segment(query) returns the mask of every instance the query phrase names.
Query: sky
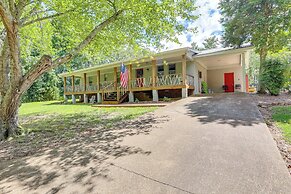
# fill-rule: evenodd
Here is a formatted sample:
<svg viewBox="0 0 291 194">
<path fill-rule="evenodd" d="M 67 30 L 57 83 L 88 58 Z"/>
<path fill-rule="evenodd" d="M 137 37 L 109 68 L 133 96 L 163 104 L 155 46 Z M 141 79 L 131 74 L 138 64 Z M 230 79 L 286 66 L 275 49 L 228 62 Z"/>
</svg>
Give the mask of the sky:
<svg viewBox="0 0 291 194">
<path fill-rule="evenodd" d="M 196 42 L 199 46 L 202 46 L 202 43 L 204 39 L 209 37 L 213 35 L 216 35 L 219 39 L 221 36 L 222 30 L 223 30 L 222 26 L 219 21 L 221 17 L 221 15 L 218 9 L 218 6 L 219 0 L 197 0 L 196 5 L 198 7 L 196 11 L 197 15 L 201 15 L 198 19 L 193 22 L 184 22 L 184 26 L 185 25 L 191 28 L 197 27 L 197 32 L 195 33 L 187 32 L 177 36 L 181 44 L 171 43 L 173 42 L 167 42 L 163 44 L 165 44 L 165 48 L 166 50 L 184 47 L 190 47 L 192 42 Z"/>
</svg>

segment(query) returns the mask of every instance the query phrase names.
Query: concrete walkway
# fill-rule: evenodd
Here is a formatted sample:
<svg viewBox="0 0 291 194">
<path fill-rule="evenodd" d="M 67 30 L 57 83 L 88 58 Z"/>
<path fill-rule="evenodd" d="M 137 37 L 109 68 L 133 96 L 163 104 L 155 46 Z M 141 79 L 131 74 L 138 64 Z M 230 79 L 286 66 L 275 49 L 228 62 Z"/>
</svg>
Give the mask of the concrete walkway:
<svg viewBox="0 0 291 194">
<path fill-rule="evenodd" d="M 127 127 L 122 126 L 118 128 L 96 134 L 89 134 L 87 139 L 78 140 L 74 143 L 64 145 L 60 150 L 48 150 L 38 155 L 20 159 L 12 164 L 8 163 L 0 175 L 0 193 L 100 193 L 133 194 L 140 193 L 144 194 L 167 193 L 224 193 L 291 193 L 291 181 L 287 169 L 267 128 L 256 106 L 247 95 L 237 94 L 222 94 L 211 97 L 191 97 L 181 100 L 159 109 L 149 118 L 141 119 L 136 122 L 129 122 Z"/>
</svg>

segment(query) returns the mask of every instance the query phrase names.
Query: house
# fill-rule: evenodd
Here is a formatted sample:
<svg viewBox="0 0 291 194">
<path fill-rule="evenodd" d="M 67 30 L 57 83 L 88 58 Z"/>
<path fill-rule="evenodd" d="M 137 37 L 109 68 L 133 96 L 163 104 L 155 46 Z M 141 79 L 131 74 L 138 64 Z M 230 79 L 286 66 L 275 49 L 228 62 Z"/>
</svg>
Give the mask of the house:
<svg viewBox="0 0 291 194">
<path fill-rule="evenodd" d="M 83 69 L 61 74 L 64 79 L 64 98 L 72 97 L 73 103 L 76 103 L 76 97 L 88 104 L 89 99 L 95 99 L 99 103 L 119 103 L 127 101 L 134 102 L 137 98 L 139 101 L 146 100 L 150 100 L 157 101 L 163 97 L 176 98 L 184 98 L 190 95 L 202 93 L 201 86 L 202 82 L 206 82 L 210 92 L 218 93 L 221 92 L 248 92 L 248 76 L 246 72 L 249 65 L 249 51 L 253 48 L 249 47 L 242 48 L 221 48 L 202 51 L 195 51 L 188 48 L 182 48 L 162 52 L 150 57 L 125 61 L 121 61 Z M 126 88 L 120 86 L 120 68 L 122 63 L 124 63 L 129 73 L 129 80 Z"/>
</svg>

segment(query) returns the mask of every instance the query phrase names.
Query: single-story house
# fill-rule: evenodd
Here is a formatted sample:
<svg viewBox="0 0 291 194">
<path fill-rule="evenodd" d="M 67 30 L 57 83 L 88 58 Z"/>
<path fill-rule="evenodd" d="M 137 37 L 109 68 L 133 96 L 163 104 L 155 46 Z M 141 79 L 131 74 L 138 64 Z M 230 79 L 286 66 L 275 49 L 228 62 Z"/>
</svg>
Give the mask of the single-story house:
<svg viewBox="0 0 291 194">
<path fill-rule="evenodd" d="M 66 100 L 70 96 L 75 104 L 77 96 L 82 101 L 88 103 L 89 99 L 94 100 L 95 98 L 98 103 L 121 103 L 126 101 L 133 102 L 137 99 L 140 101 L 145 100 L 150 100 L 157 101 L 162 98 L 166 97 L 171 98 L 184 98 L 190 95 L 199 94 L 202 92 L 202 82 L 207 83 L 210 92 L 216 93 L 225 92 L 248 92 L 248 76 L 246 72 L 249 65 L 249 59 L 251 46 L 240 48 L 220 48 L 201 51 L 196 51 L 189 48 L 182 48 L 161 52 L 149 57 L 115 62 L 78 70 L 61 74 L 64 79 L 64 96 Z M 120 85 L 120 70 L 121 64 L 124 64 L 128 72 L 128 82 L 125 87 Z"/>
</svg>

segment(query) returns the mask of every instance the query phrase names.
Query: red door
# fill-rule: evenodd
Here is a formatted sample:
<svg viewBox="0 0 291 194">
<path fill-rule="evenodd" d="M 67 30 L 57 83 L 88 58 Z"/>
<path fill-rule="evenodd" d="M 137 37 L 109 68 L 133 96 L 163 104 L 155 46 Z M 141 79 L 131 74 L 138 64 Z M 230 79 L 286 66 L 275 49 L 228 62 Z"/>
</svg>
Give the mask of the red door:
<svg viewBox="0 0 291 194">
<path fill-rule="evenodd" d="M 234 73 L 224 73 L 224 85 L 226 86 L 225 91 L 226 92 L 234 92 Z"/>
</svg>

